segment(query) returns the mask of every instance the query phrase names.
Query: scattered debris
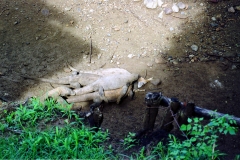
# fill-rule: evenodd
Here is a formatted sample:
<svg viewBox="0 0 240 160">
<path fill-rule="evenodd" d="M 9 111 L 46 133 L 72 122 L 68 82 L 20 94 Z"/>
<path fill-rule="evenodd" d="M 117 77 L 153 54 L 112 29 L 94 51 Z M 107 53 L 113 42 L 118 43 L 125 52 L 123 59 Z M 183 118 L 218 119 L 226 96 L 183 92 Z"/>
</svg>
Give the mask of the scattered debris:
<svg viewBox="0 0 240 160">
<path fill-rule="evenodd" d="M 223 88 L 223 87 L 222 83 L 218 80 L 214 80 L 214 81 L 210 83 L 210 87 L 215 88 Z"/>
<path fill-rule="evenodd" d="M 198 46 L 194 44 L 194 45 L 191 46 L 191 49 L 194 51 L 198 51 Z"/>
<path fill-rule="evenodd" d="M 234 13 L 235 11 L 236 10 L 232 7 L 230 7 L 229 9 L 228 7 L 228 12 Z"/>
</svg>

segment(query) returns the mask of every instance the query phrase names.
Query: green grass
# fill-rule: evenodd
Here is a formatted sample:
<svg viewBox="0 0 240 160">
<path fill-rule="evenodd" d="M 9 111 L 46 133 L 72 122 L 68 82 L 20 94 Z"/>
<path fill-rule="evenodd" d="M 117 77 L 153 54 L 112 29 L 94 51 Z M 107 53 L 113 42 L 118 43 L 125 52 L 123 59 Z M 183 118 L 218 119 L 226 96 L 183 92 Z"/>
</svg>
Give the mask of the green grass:
<svg viewBox="0 0 240 160">
<path fill-rule="evenodd" d="M 81 120 L 75 112 L 69 110 L 70 106 L 67 107 L 67 108 L 55 103 L 52 99 L 46 101 L 44 105 L 40 103 L 38 99 L 32 99 L 31 104 L 27 106 L 21 106 L 14 111 L 9 113 L 5 112 L 0 124 L 1 135 L 0 140 L 0 155 L 1 159 L 34 159 L 38 158 L 57 159 L 68 159 L 72 158 L 85 159 L 103 159 L 110 156 L 111 150 L 104 150 L 103 143 L 108 138 L 108 132 L 94 132 L 84 126 Z M 62 120 L 66 124 L 60 125 L 53 125 L 54 123 Z"/>
<path fill-rule="evenodd" d="M 141 147 L 138 152 L 130 152 L 130 155 L 124 155 L 121 153 L 116 153 L 111 145 L 107 146 L 107 140 L 109 135 L 108 131 L 101 131 L 95 132 L 84 125 L 81 118 L 73 111 L 70 110 L 71 106 L 64 107 L 50 99 L 43 104 L 40 103 L 39 99 L 33 97 L 30 104 L 16 108 L 14 111 L 6 111 L 1 112 L 0 127 L 0 158 L 3 159 L 135 159 L 139 160 L 152 159 L 161 159 L 165 160 L 172 159 L 176 160 L 187 159 L 217 159 L 224 155 L 222 152 L 216 149 L 218 137 L 219 134 L 236 134 L 237 128 L 231 126 L 231 124 L 236 123 L 232 120 L 228 122 L 225 117 L 210 120 L 210 122 L 206 125 L 202 125 L 202 118 L 188 119 L 189 125 L 181 125 L 181 129 L 188 138 L 183 141 L 178 140 L 175 136 L 169 134 L 169 141 L 167 145 L 160 142 L 149 150 L 146 155 L 145 147 Z M 136 140 L 133 138 L 135 134 L 130 132 L 124 139 L 124 143 L 121 143 L 123 151 L 131 150 L 136 144 Z M 239 155 L 236 155 L 236 159 L 239 159 Z"/>
</svg>

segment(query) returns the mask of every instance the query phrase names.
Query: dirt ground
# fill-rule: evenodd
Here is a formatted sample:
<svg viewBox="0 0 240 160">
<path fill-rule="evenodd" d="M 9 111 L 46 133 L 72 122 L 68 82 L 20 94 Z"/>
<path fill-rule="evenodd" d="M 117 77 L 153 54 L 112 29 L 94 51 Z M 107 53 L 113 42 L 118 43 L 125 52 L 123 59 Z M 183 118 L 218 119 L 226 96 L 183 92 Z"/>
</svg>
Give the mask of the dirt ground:
<svg viewBox="0 0 240 160">
<path fill-rule="evenodd" d="M 220 0 L 216 3 L 200 0 L 182 1 L 189 7 L 176 13 L 168 15 L 163 14 L 162 19 L 157 16 L 164 8 L 147 9 L 142 1 L 123 0 L 20 0 L 14 1 L 0 0 L 0 97 L 1 101 L 20 101 L 32 96 L 38 96 L 51 89 L 51 85 L 47 83 L 40 83 L 29 80 L 25 80 L 19 76 L 24 75 L 34 77 L 57 78 L 68 74 L 66 68 L 68 63 L 80 70 L 91 70 L 101 68 L 120 67 L 147 77 L 159 78 L 162 82 L 158 87 L 149 83 L 143 88 L 147 91 L 161 91 L 166 97 L 176 97 L 182 101 L 194 101 L 196 105 L 209 109 L 240 117 L 239 105 L 240 101 L 240 76 L 239 72 L 240 56 L 240 34 L 239 30 L 240 22 L 240 11 L 229 12 L 227 8 L 240 6 L 240 0 Z M 136 92 L 134 100 L 126 99 L 119 105 L 113 104 L 106 105 L 104 109 L 104 121 L 102 125 L 102 129 L 109 129 L 111 136 L 118 140 L 123 138 L 130 132 L 136 132 L 141 129 L 145 109 L 144 100 L 145 92 Z M 233 159 L 236 154 L 240 154 L 240 134 L 234 136 L 221 136 L 218 149 L 228 154 L 224 159 Z M 165 0 L 165 8 L 180 1 Z M 191 45 L 198 45 L 198 51 L 192 51 Z M 92 54 L 90 57 L 90 47 L 92 43 Z M 161 117 L 161 109 L 158 118 L 158 121 Z M 157 121 L 155 127 L 159 126 Z"/>
</svg>

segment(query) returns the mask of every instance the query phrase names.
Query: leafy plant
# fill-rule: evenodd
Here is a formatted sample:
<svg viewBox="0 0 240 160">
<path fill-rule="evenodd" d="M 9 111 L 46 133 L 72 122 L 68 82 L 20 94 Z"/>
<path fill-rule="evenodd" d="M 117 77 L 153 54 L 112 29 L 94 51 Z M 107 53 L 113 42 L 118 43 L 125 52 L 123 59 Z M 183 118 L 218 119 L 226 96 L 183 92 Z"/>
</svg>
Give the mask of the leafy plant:
<svg viewBox="0 0 240 160">
<path fill-rule="evenodd" d="M 6 117 L 1 119 L 0 130 L 3 136 L 0 137 L 0 158 L 5 159 L 71 159 L 75 158 L 82 159 L 104 159 L 107 157 L 111 157 L 112 153 L 111 150 L 106 150 L 102 143 L 108 138 L 108 132 L 103 132 L 101 131 L 95 132 L 84 126 L 81 120 L 75 112 L 70 110 L 70 106 L 64 107 L 61 105 L 50 99 L 43 104 L 40 103 L 39 99 L 33 98 L 28 106 L 21 106 L 14 111 L 10 113 Z M 63 121 L 66 119 L 65 124 L 59 126 L 48 122 Z"/>
<path fill-rule="evenodd" d="M 136 143 L 136 139 L 134 139 L 135 133 L 133 133 L 129 132 L 128 134 L 124 139 L 124 144 L 123 142 L 124 146 L 126 146 L 125 150 L 127 150 L 133 147 L 133 145 L 134 147 Z"/>
<path fill-rule="evenodd" d="M 230 125 L 232 123 L 236 123 L 232 120 L 231 119 L 228 123 L 226 120 L 226 116 L 223 116 L 223 117 L 211 119 L 209 124 L 205 125 L 206 126 L 200 125 L 204 118 L 200 118 L 188 119 L 188 125 L 183 125 L 181 126 L 181 130 L 185 132 L 188 136 L 186 140 L 182 141 L 180 141 L 175 137 L 171 135 L 169 136 L 170 140 L 169 144 L 168 145 L 168 152 L 169 156 L 175 159 L 215 159 L 220 156 L 225 155 L 218 150 L 216 150 L 218 137 L 219 137 L 218 134 L 228 134 L 228 133 L 232 135 L 236 134 L 237 128 Z"/>
</svg>

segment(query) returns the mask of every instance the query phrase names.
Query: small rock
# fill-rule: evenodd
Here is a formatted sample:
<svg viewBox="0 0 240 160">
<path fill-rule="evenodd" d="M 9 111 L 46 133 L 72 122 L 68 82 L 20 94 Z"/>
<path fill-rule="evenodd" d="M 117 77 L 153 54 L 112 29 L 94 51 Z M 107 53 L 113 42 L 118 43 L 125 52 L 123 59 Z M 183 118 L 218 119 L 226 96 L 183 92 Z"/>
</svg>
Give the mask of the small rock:
<svg viewBox="0 0 240 160">
<path fill-rule="evenodd" d="M 158 0 L 158 6 L 161 7 L 162 6 L 164 2 L 162 0 Z"/>
<path fill-rule="evenodd" d="M 205 4 L 201 3 L 200 2 L 200 6 L 203 6 Z"/>
<path fill-rule="evenodd" d="M 214 21 L 216 21 L 216 18 L 214 17 L 210 18 Z"/>
<path fill-rule="evenodd" d="M 186 5 L 182 2 L 180 2 L 176 5 L 180 8 L 178 9 L 185 9 L 186 7 Z"/>
<path fill-rule="evenodd" d="M 215 88 L 223 88 L 223 87 L 222 83 L 218 80 L 214 80 L 214 81 L 210 83 L 210 87 Z"/>
<path fill-rule="evenodd" d="M 98 59 L 100 59 L 102 55 L 103 54 L 98 54 Z"/>
<path fill-rule="evenodd" d="M 165 8 L 164 11 L 165 14 L 168 15 L 172 13 L 173 12 L 171 8 Z"/>
<path fill-rule="evenodd" d="M 160 84 L 161 84 L 161 80 L 159 79 L 152 79 L 150 82 L 154 85 L 156 86 Z"/>
<path fill-rule="evenodd" d="M 153 65 L 154 64 L 150 62 L 148 63 L 147 64 L 148 67 L 152 67 Z"/>
<path fill-rule="evenodd" d="M 192 45 L 191 48 L 193 51 L 198 51 L 198 46 L 196 45 Z"/>
<path fill-rule="evenodd" d="M 231 69 L 233 70 L 238 68 L 237 67 L 236 65 L 232 65 Z"/>
<path fill-rule="evenodd" d="M 189 55 L 190 60 L 191 59 L 195 56 L 191 54 L 192 55 Z"/>
<path fill-rule="evenodd" d="M 144 6 L 145 4 L 147 8 L 154 9 L 157 7 L 158 3 L 158 1 L 156 0 L 144 0 Z"/>
<path fill-rule="evenodd" d="M 161 11 L 158 16 L 158 17 L 162 19 L 163 17 L 163 11 Z"/>
<path fill-rule="evenodd" d="M 130 54 L 129 53 L 128 58 L 132 58 L 136 56 L 132 54 Z"/>
<path fill-rule="evenodd" d="M 19 24 L 19 21 L 15 21 L 14 24 L 15 25 Z"/>
<path fill-rule="evenodd" d="M 177 5 L 176 4 L 175 2 L 172 7 L 173 12 L 177 12 L 175 13 L 179 12 L 179 9 Z"/>
<path fill-rule="evenodd" d="M 228 12 L 234 13 L 235 11 L 236 10 L 232 7 L 230 7 L 229 9 L 228 7 Z"/>
<path fill-rule="evenodd" d="M 71 69 L 67 67 L 66 67 L 62 70 L 65 70 L 63 71 L 67 73 L 71 72 Z"/>
<path fill-rule="evenodd" d="M 120 65 L 120 62 L 116 62 L 117 65 Z"/>
<path fill-rule="evenodd" d="M 170 31 L 173 31 L 175 29 L 172 27 L 170 27 Z"/>
<path fill-rule="evenodd" d="M 66 6 L 65 11 L 69 11 L 73 8 L 70 7 L 67 7 Z"/>
</svg>

